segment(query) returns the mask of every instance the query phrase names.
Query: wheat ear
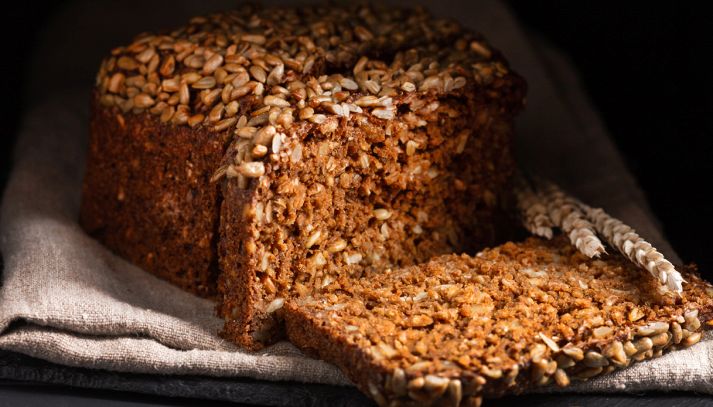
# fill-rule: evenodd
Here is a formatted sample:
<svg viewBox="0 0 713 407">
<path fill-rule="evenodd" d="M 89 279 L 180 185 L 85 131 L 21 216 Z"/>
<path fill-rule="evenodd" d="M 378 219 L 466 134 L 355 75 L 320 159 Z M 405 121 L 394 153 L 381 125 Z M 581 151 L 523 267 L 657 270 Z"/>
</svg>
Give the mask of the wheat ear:
<svg viewBox="0 0 713 407">
<path fill-rule="evenodd" d="M 579 201 L 563 192 L 561 189 L 551 182 L 540 181 L 542 194 L 545 200 L 549 216 L 555 226 L 559 227 L 569 238 L 571 243 L 581 252 L 590 258 L 599 256 L 606 251 L 602 243 L 596 234 L 594 227 L 583 212 Z"/>
<path fill-rule="evenodd" d="M 636 233 L 634 229 L 608 214 L 600 208 L 591 208 L 587 206 L 582 207 L 594 224 L 596 229 L 607 241 L 613 247 L 617 249 L 634 263 L 647 270 L 663 284 L 673 291 L 678 293 L 682 292 L 682 283 L 686 281 L 670 262 L 655 248 Z"/>
<path fill-rule="evenodd" d="M 535 192 L 526 180 L 519 175 L 515 180 L 515 194 L 520 215 L 524 227 L 533 234 L 539 236 L 549 239 L 553 238 L 552 221 L 548 215 L 548 211 L 542 196 Z"/>
</svg>

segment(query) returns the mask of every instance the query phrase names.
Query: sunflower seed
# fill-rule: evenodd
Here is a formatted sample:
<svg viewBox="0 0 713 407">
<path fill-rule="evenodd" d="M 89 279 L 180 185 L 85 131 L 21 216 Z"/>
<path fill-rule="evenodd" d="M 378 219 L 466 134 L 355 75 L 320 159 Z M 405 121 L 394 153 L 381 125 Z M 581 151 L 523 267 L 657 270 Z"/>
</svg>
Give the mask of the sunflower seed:
<svg viewBox="0 0 713 407">
<path fill-rule="evenodd" d="M 685 347 L 689 347 L 699 342 L 702 336 L 700 332 L 695 332 L 690 335 L 682 340 L 680 344 Z"/>
<path fill-rule="evenodd" d="M 271 151 L 275 154 L 279 153 L 282 143 L 282 138 L 280 134 L 275 134 L 272 139 L 271 142 Z"/>
<path fill-rule="evenodd" d="M 498 379 L 502 377 L 503 375 L 502 371 L 503 370 L 494 368 L 492 369 L 486 366 L 485 366 L 481 368 L 481 373 L 486 376 L 492 379 Z"/>
<path fill-rule="evenodd" d="M 250 126 L 246 126 L 244 127 L 238 128 L 235 133 L 237 135 L 242 138 L 251 139 L 252 139 L 255 134 L 257 133 L 258 129 L 255 127 Z"/>
<path fill-rule="evenodd" d="M 169 122 L 172 118 L 175 112 L 175 108 L 171 106 L 168 106 L 163 109 L 160 118 L 161 123 L 165 123 Z"/>
<path fill-rule="evenodd" d="M 561 369 L 557 369 L 554 374 L 554 378 L 557 385 L 561 387 L 565 387 L 569 385 L 570 383 L 569 377 L 565 371 Z"/>
<path fill-rule="evenodd" d="M 621 342 L 615 341 L 605 349 L 604 354 L 607 357 L 613 362 L 618 364 L 623 365 L 627 363 L 627 355 L 625 351 L 624 346 Z"/>
<path fill-rule="evenodd" d="M 202 67 L 202 71 L 204 75 L 210 75 L 223 64 L 224 59 L 222 55 L 217 53 L 212 56 L 204 63 Z"/>
<path fill-rule="evenodd" d="M 183 64 L 191 68 L 200 68 L 204 65 L 205 61 L 205 59 L 202 55 L 194 54 L 187 57 L 183 60 Z"/>
<path fill-rule="evenodd" d="M 672 322 L 671 327 L 672 339 L 674 344 L 679 344 L 683 338 L 682 332 L 682 328 L 678 322 Z"/>
<path fill-rule="evenodd" d="M 408 391 L 417 391 L 421 389 L 424 385 L 425 381 L 424 377 L 417 377 L 413 379 L 412 379 L 408 382 L 407 387 Z M 413 367 L 416 365 L 411 365 L 407 370 L 419 371 L 423 369 L 419 367 L 417 368 Z M 430 366 L 430 362 L 428 365 Z"/>
<path fill-rule="evenodd" d="M 701 327 L 701 323 L 698 317 L 698 309 L 688 311 L 684 314 L 685 322 L 684 327 L 690 331 L 696 331 Z"/>
<path fill-rule="evenodd" d="M 424 390 L 430 394 L 434 398 L 441 397 L 439 396 L 443 395 L 448 387 L 450 379 L 428 374 L 430 375 L 425 375 L 424 386 Z"/>
<path fill-rule="evenodd" d="M 249 71 L 251 75 L 255 80 L 259 82 L 264 83 L 266 80 L 267 75 L 264 69 L 256 65 L 252 65 L 249 69 Z"/>
<path fill-rule="evenodd" d="M 241 40 L 246 42 L 253 43 L 258 45 L 262 45 L 266 43 L 266 38 L 264 35 L 254 34 L 245 34 L 241 36 Z"/>
<path fill-rule="evenodd" d="M 552 339 L 545 334 L 541 332 L 540 331 L 539 336 L 544 343 L 555 353 L 560 351 L 560 348 L 557 343 L 552 340 Z"/>
<path fill-rule="evenodd" d="M 270 303 L 265 310 L 265 313 L 269 314 L 273 313 L 283 307 L 284 303 L 284 298 L 282 298 L 278 297 L 271 301 Z"/>
<path fill-rule="evenodd" d="M 187 83 L 184 82 L 180 84 L 179 91 L 179 103 L 182 105 L 188 105 L 190 100 L 190 92 Z"/>
<path fill-rule="evenodd" d="M 315 244 L 317 243 L 321 236 L 321 232 L 320 231 L 316 231 L 309 236 L 305 243 L 305 248 L 309 249 L 310 248 Z"/>
<path fill-rule="evenodd" d="M 460 380 L 456 379 L 451 379 L 449 382 L 447 392 L 447 398 L 450 405 L 455 406 L 460 406 L 462 399 L 463 395 L 462 384 Z"/>
<path fill-rule="evenodd" d="M 277 132 L 275 126 L 269 125 L 259 129 L 254 135 L 253 140 L 256 144 L 259 144 L 267 146 L 272 142 L 273 138 Z"/>
<path fill-rule="evenodd" d="M 590 367 L 600 367 L 607 366 L 609 363 L 607 359 L 601 354 L 597 352 L 593 351 L 589 351 L 585 353 L 584 360 L 584 365 Z"/>
<path fill-rule="evenodd" d="M 345 240 L 341 239 L 337 239 L 337 240 L 331 243 L 327 249 L 327 251 L 332 252 L 332 253 L 339 252 L 343 250 L 347 247 L 347 243 Z"/>
<path fill-rule="evenodd" d="M 146 94 L 139 94 L 134 97 L 134 106 L 140 108 L 146 108 L 152 106 L 155 102 L 153 98 Z"/>
<path fill-rule="evenodd" d="M 347 265 L 351 265 L 360 263 L 362 261 L 363 257 L 360 253 L 353 253 L 355 254 L 345 255 L 345 262 Z"/>
<path fill-rule="evenodd" d="M 171 76 L 174 72 L 175 68 L 175 59 L 173 55 L 168 55 L 164 60 L 159 69 L 159 72 L 162 76 L 167 77 Z"/>
<path fill-rule="evenodd" d="M 635 341 L 634 344 L 637 350 L 637 352 L 644 352 L 649 350 L 652 349 L 653 345 L 652 339 L 648 337 L 644 337 Z"/>
<path fill-rule="evenodd" d="M 637 347 L 630 341 L 627 341 L 624 345 L 624 350 L 627 356 L 631 356 L 635 354 L 639 351 Z"/>
<path fill-rule="evenodd" d="M 658 347 L 662 347 L 668 344 L 671 338 L 671 337 L 668 332 L 664 332 L 659 334 L 658 334 L 651 337 L 652 342 L 653 346 Z"/>
<path fill-rule="evenodd" d="M 266 79 L 267 85 L 272 86 L 282 82 L 284 73 L 284 65 L 280 63 L 280 64 L 274 67 L 270 72 Z"/>
<path fill-rule="evenodd" d="M 122 69 L 131 71 L 137 69 L 139 65 L 133 58 L 125 56 L 121 56 L 117 61 L 117 66 Z"/>
<path fill-rule="evenodd" d="M 378 109 L 373 109 L 371 112 L 375 117 L 386 120 L 390 120 L 394 118 L 395 114 L 393 109 L 383 108 L 376 108 Z"/>
<path fill-rule="evenodd" d="M 393 373 L 391 380 L 391 385 L 392 391 L 395 395 L 400 396 L 405 396 L 407 393 L 407 385 L 406 378 L 404 370 L 400 368 L 396 368 Z"/>
<path fill-rule="evenodd" d="M 193 89 L 210 89 L 216 86 L 216 80 L 214 77 L 210 76 L 205 76 L 200 79 L 192 84 Z"/>
<path fill-rule="evenodd" d="M 555 360 L 559 369 L 566 369 L 575 366 L 575 362 L 569 357 L 563 354 L 560 354 L 555 356 Z"/>
<path fill-rule="evenodd" d="M 113 75 L 112 76 L 109 82 L 108 88 L 107 88 L 109 92 L 115 93 L 119 93 L 120 90 L 125 80 L 125 76 L 122 72 L 118 72 Z"/>
<path fill-rule="evenodd" d="M 401 85 L 401 89 L 404 91 L 409 92 L 413 92 L 416 90 L 416 86 L 411 82 L 405 82 Z"/>
<path fill-rule="evenodd" d="M 222 118 L 223 113 L 224 109 L 224 105 L 223 106 L 222 102 L 214 106 L 213 108 L 208 115 L 208 121 L 212 123 L 219 122 Z"/>
<path fill-rule="evenodd" d="M 278 97 L 279 96 L 268 95 L 263 99 L 263 103 L 268 106 L 285 107 L 289 107 L 290 103 L 282 98 Z"/>
<path fill-rule="evenodd" d="M 386 220 L 390 218 L 392 214 L 389 210 L 381 208 L 377 209 L 376 208 L 373 212 L 374 217 L 379 220 Z"/>
<path fill-rule="evenodd" d="M 265 172 L 265 168 L 263 162 L 251 162 L 247 163 L 243 163 L 238 166 L 237 169 L 238 172 L 243 175 L 250 178 L 256 178 L 262 176 Z"/>
<path fill-rule="evenodd" d="M 649 336 L 669 331 L 669 324 L 666 322 L 653 322 L 646 325 L 637 328 L 637 335 L 642 336 Z"/>
<path fill-rule="evenodd" d="M 265 146 L 261 145 L 255 145 L 251 151 L 251 155 L 256 158 L 260 158 L 265 156 L 267 154 L 268 150 L 269 149 Z"/>
<path fill-rule="evenodd" d="M 641 310 L 637 307 L 634 307 L 629 313 L 628 319 L 633 322 L 637 321 L 644 317 L 645 316 Z"/>
<path fill-rule="evenodd" d="M 584 357 L 584 353 L 582 349 L 568 344 L 568 345 L 562 348 L 561 350 L 563 353 L 571 358 L 576 361 L 580 361 L 585 358 Z"/>
<path fill-rule="evenodd" d="M 230 118 L 224 119 L 215 124 L 213 128 L 214 131 L 219 132 L 227 129 L 236 123 L 237 119 L 237 118 L 234 117 Z"/>
<path fill-rule="evenodd" d="M 201 100 L 205 106 L 212 106 L 217 98 L 221 93 L 221 89 L 213 89 L 215 90 L 201 92 L 202 96 L 201 95 Z"/>
<path fill-rule="evenodd" d="M 604 338 L 611 335 L 614 331 L 611 327 L 603 326 L 601 327 L 595 328 L 593 331 L 593 337 L 599 339 Z"/>
</svg>

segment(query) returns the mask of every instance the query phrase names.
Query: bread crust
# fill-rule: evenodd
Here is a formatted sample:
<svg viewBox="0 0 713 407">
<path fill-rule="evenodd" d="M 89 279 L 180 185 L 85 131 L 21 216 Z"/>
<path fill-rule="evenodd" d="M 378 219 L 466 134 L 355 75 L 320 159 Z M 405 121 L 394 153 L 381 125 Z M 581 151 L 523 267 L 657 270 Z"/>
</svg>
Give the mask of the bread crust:
<svg viewBox="0 0 713 407">
<path fill-rule="evenodd" d="M 218 260 L 216 251 L 220 201 L 219 186 L 209 181 L 219 160 L 223 157 L 228 136 L 203 129 L 164 124 L 149 114 L 128 114 L 115 107 L 100 106 L 95 92 L 91 109 L 89 151 L 81 199 L 80 223 L 85 230 L 115 252 L 140 267 L 187 290 L 204 297 L 217 297 Z"/>
</svg>

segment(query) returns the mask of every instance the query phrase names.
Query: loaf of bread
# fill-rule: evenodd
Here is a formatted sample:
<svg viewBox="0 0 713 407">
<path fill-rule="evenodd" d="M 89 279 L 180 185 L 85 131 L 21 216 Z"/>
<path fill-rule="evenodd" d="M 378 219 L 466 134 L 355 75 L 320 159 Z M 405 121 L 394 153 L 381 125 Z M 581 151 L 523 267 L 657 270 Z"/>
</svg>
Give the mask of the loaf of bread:
<svg viewBox="0 0 713 407">
<path fill-rule="evenodd" d="M 687 282 L 680 296 L 664 289 L 652 274 L 644 273 L 620 255 L 606 255 L 600 260 L 591 259 L 577 251 L 563 235 L 551 241 L 533 238 L 517 244 L 509 243 L 482 252 L 473 257 L 465 255 L 443 255 L 424 264 L 387 272 L 365 272 L 364 277 L 352 279 L 338 291 L 315 294 L 288 301 L 283 309 L 289 339 L 308 353 L 337 364 L 360 388 L 380 405 L 479 405 L 482 398 L 519 393 L 535 386 L 554 384 L 566 387 L 571 381 L 585 380 L 661 354 L 669 350 L 691 346 L 701 339 L 701 329 L 713 322 L 713 287 L 688 269 L 682 274 Z"/>
<path fill-rule="evenodd" d="M 505 59 L 480 36 L 451 21 L 435 19 L 422 10 L 333 5 L 328 7 L 280 8 L 245 8 L 192 19 L 187 25 L 163 34 L 143 34 L 129 45 L 115 48 L 101 65 L 93 97 L 88 166 L 82 194 L 81 225 L 116 252 L 149 271 L 199 295 L 217 298 L 225 337 L 253 350 L 281 338 L 284 332 L 279 310 L 291 298 L 322 295 L 343 289 L 360 278 L 423 262 L 437 255 L 458 252 L 472 253 L 503 238 L 508 230 L 509 181 L 514 167 L 511 151 L 512 118 L 524 105 L 525 82 L 509 69 Z"/>
</svg>

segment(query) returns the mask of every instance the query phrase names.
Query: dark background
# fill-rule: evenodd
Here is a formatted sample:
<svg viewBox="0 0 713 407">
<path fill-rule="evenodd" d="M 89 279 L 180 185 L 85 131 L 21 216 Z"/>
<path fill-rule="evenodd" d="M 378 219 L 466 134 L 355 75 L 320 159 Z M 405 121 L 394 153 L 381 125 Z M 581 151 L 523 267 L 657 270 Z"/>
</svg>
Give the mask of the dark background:
<svg viewBox="0 0 713 407">
<path fill-rule="evenodd" d="M 643 188 L 656 215 L 663 225 L 665 234 L 684 261 L 698 263 L 703 274 L 713 279 L 713 248 L 707 231 L 713 227 L 713 202 L 710 197 L 713 172 L 713 69 L 710 63 L 713 52 L 713 12 L 702 7 L 706 2 L 568 1 L 520 1 L 510 0 L 510 4 L 516 14 L 529 28 L 542 34 L 570 57 L 613 138 L 625 156 L 628 166 Z"/>
<path fill-rule="evenodd" d="M 528 29 L 547 38 L 572 60 L 614 140 L 624 154 L 629 167 L 641 184 L 672 245 L 686 262 L 696 262 L 709 279 L 713 279 L 713 256 L 710 235 L 713 228 L 713 206 L 709 197 L 713 167 L 713 70 L 709 62 L 713 50 L 713 13 L 698 7 L 701 3 L 590 1 L 546 1 L 510 0 L 509 4 Z M 23 85 L 27 79 L 25 72 L 38 32 L 66 1 L 12 2 L 11 6 L 4 5 L 2 29 L 3 46 L 0 55 L 2 93 L 0 111 L 0 186 L 4 185 L 11 165 L 10 151 L 22 112 L 28 102 L 22 98 Z M 667 399 L 669 403 L 687 404 L 693 400 Z"/>
</svg>

